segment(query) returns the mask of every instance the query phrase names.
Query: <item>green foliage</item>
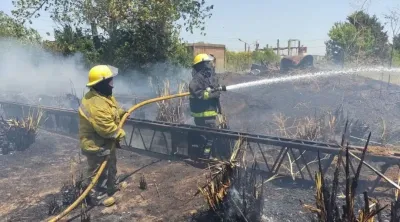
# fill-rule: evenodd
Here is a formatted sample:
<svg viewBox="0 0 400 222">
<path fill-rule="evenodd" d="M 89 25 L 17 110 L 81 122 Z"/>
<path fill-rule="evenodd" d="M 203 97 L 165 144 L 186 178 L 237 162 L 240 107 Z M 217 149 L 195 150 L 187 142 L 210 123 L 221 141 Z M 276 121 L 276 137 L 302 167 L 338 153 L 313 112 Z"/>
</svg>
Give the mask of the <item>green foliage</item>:
<svg viewBox="0 0 400 222">
<path fill-rule="evenodd" d="M 357 62 L 364 61 L 370 63 L 381 63 L 387 60 L 389 55 L 388 50 L 388 38 L 387 34 L 384 30 L 384 26 L 380 23 L 375 15 L 371 16 L 361 11 L 358 11 L 347 17 L 347 22 L 341 22 L 335 23 L 328 33 L 330 40 L 326 41 L 328 59 L 338 62 L 346 61 L 347 62 Z"/>
<path fill-rule="evenodd" d="M 238 72 L 246 70 L 250 68 L 252 61 L 252 54 L 249 52 L 238 52 L 226 51 L 225 55 L 226 57 L 226 70 L 229 71 L 234 72 Z"/>
<path fill-rule="evenodd" d="M 39 34 L 36 30 L 29 28 L 27 28 L 20 24 L 15 20 L 6 14 L 2 11 L 0 11 L 0 37 L 12 38 L 16 38 L 25 41 L 38 43 L 41 39 Z"/>
<path fill-rule="evenodd" d="M 157 31 L 165 24 L 153 24 L 145 23 L 137 27 L 136 32 L 123 30 L 118 30 L 113 40 L 109 39 L 103 42 L 104 51 L 106 52 L 102 60 L 112 64 L 114 64 L 122 70 L 127 70 L 140 67 L 145 68 L 152 64 L 159 62 L 164 63 L 168 62 L 174 64 L 179 64 L 187 66 L 190 58 L 184 46 L 180 41 L 178 37 L 178 33 L 166 31 L 166 32 Z"/>
<path fill-rule="evenodd" d="M 400 50 L 396 50 L 394 51 L 393 60 L 393 66 L 400 67 Z"/>
<path fill-rule="evenodd" d="M 395 36 L 394 35 L 393 41 L 394 49 L 400 51 L 400 34 L 399 34 Z"/>
<path fill-rule="evenodd" d="M 268 63 L 272 62 L 276 62 L 280 60 L 279 56 L 274 53 L 273 50 L 269 49 L 262 49 L 264 50 L 260 50 L 252 52 L 252 57 L 253 63 L 265 64 Z"/>
<path fill-rule="evenodd" d="M 362 11 L 356 11 L 356 12 L 349 16 L 348 16 L 347 20 L 352 24 L 355 26 L 358 31 L 363 30 L 367 30 L 372 36 L 374 40 L 376 46 L 380 46 L 383 47 L 387 44 L 388 38 L 387 32 L 385 31 L 384 30 L 384 24 L 383 26 L 375 15 L 371 16 Z M 378 51 L 382 49 L 374 49 Z"/>
<path fill-rule="evenodd" d="M 56 29 L 54 33 L 55 40 L 54 42 L 48 41 L 43 42 L 44 47 L 50 51 L 59 53 L 65 56 L 69 56 L 73 55 L 77 53 L 81 53 L 84 55 L 85 63 L 89 66 L 99 62 L 99 53 L 95 48 L 92 40 L 89 35 L 85 34 L 83 30 L 79 28 L 73 29 L 72 27 L 67 25 L 61 29 Z"/>
<path fill-rule="evenodd" d="M 343 56 L 349 56 L 353 54 L 355 50 L 354 43 L 356 39 L 357 32 L 356 27 L 348 23 L 335 23 L 333 27 L 330 30 L 328 35 L 331 39 L 326 43 L 327 57 L 332 60 L 339 63 L 343 58 Z"/>
<path fill-rule="evenodd" d="M 67 56 L 79 51 L 83 53 L 89 62 L 99 62 L 113 65 L 119 68 L 121 72 L 133 69 L 145 69 L 156 63 L 169 63 L 187 66 L 190 57 L 185 47 L 179 39 L 179 31 L 182 27 L 176 24 L 178 20 L 183 20 L 185 30 L 191 32 L 195 29 L 200 29 L 203 35 L 205 19 L 211 16 L 212 5 L 207 5 L 205 1 L 183 0 L 166 1 L 162 0 L 95 0 L 91 1 L 83 0 L 17 0 L 13 3 L 16 8 L 12 13 L 22 22 L 29 21 L 40 16 L 39 11 L 44 10 L 49 11 L 53 20 L 65 27 L 62 31 L 56 29 L 56 44 L 49 44 Z M 86 32 L 81 31 L 90 23 L 90 29 Z"/>
<path fill-rule="evenodd" d="M 346 19 L 357 28 L 356 29 L 360 32 L 362 36 L 367 35 L 369 40 L 370 40 L 368 49 L 367 56 L 371 57 L 372 56 L 381 58 L 386 61 L 389 57 L 388 36 L 386 31 L 384 25 L 383 26 L 375 14 L 371 16 L 362 11 L 357 11 L 350 16 Z"/>
<path fill-rule="evenodd" d="M 176 0 L 172 1 L 156 0 L 95 0 L 91 1 L 83 0 L 17 0 L 12 2 L 16 9 L 12 12 L 19 20 L 32 22 L 32 18 L 39 18 L 41 10 L 49 11 L 52 18 L 56 21 L 64 23 L 73 23 L 74 26 L 84 26 L 84 22 L 92 23 L 95 19 L 99 26 L 104 30 L 108 32 L 120 25 L 127 26 L 131 26 L 135 23 L 129 23 L 129 21 L 170 21 L 175 22 L 180 19 L 184 19 L 184 25 L 187 31 L 193 32 L 194 29 L 198 28 L 203 31 L 205 30 L 204 24 L 205 19 L 211 17 L 211 11 L 214 5 L 207 5 L 204 0 L 200 1 L 190 0 Z"/>
<path fill-rule="evenodd" d="M 253 63 L 260 64 L 266 64 L 279 61 L 279 56 L 275 54 L 272 50 L 268 49 L 263 49 L 265 50 L 261 50 L 252 52 L 238 52 L 226 51 L 226 67 L 227 71 L 236 72 L 247 71 L 245 70 L 251 69 L 250 68 Z"/>
</svg>

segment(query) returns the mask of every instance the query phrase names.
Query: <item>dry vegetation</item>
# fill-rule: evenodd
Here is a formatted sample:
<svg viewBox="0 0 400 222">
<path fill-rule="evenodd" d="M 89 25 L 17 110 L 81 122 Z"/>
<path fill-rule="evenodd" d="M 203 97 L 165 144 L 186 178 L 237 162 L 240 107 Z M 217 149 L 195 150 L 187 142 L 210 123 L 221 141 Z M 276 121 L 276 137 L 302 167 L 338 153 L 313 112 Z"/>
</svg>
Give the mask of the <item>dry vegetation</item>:
<svg viewBox="0 0 400 222">
<path fill-rule="evenodd" d="M 206 177 L 206 183 L 203 187 L 198 186 L 199 191 L 195 195 L 201 193 L 206 201 L 210 209 L 209 216 L 203 221 L 259 221 L 262 213 L 262 202 L 264 201 L 262 192 L 263 188 L 262 184 L 264 183 L 263 177 L 257 172 L 259 166 L 255 158 L 255 154 L 247 141 L 240 138 L 235 142 L 231 156 L 227 161 L 216 161 L 210 162 L 208 167 L 209 173 Z"/>
<path fill-rule="evenodd" d="M 341 222 L 364 222 L 383 221 L 380 212 L 387 206 L 382 207 L 377 200 L 370 198 L 366 192 L 363 193 L 364 199 L 363 207 L 357 207 L 355 200 L 359 177 L 363 159 L 367 151 L 376 153 L 383 147 L 371 147 L 371 150 L 368 149 L 369 137 L 356 172 L 350 179 L 349 166 L 349 152 L 348 147 L 343 149 L 336 160 L 337 162 L 335 167 L 334 176 L 330 188 L 324 177 L 321 165 L 321 160 L 327 157 L 320 158 L 318 155 L 319 171 L 315 174 L 316 195 L 315 193 L 316 202 L 314 206 L 304 204 L 304 207 L 316 215 L 312 220 L 314 221 Z M 279 135 L 289 138 L 305 139 L 306 140 L 330 142 L 337 143 L 338 136 L 342 129 L 348 127 L 348 134 L 354 137 L 363 138 L 369 128 L 364 123 L 357 120 L 348 122 L 345 118 L 341 107 L 334 112 L 312 117 L 306 117 L 298 119 L 290 119 L 280 114 L 275 116 L 274 123 L 277 127 Z M 391 205 L 391 221 L 400 221 L 400 198 L 396 189 L 395 201 Z M 339 175 L 342 168 L 345 169 L 344 181 L 345 187 L 345 192 L 344 194 L 345 202 L 340 204 L 337 200 L 340 179 Z M 298 173 L 293 173 L 293 162 L 289 158 L 289 167 L 285 167 L 292 173 L 292 177 Z M 383 120 L 383 132 L 381 137 L 383 142 L 386 134 L 385 130 L 386 128 Z M 341 154 L 345 152 L 346 154 L 345 161 Z"/>
<path fill-rule="evenodd" d="M 314 141 L 332 142 L 335 143 L 337 137 L 341 132 L 345 125 L 347 120 L 344 114 L 343 108 L 339 106 L 335 111 L 331 112 L 326 112 L 320 115 L 307 116 L 302 118 L 294 119 L 285 116 L 281 114 L 274 115 L 273 123 L 279 135 L 288 138 L 293 138 Z M 349 133 L 353 136 L 359 138 L 363 138 L 366 134 L 369 128 L 366 124 L 361 121 L 357 120 L 353 120 L 348 122 L 349 129 Z"/>
<path fill-rule="evenodd" d="M 156 102 L 158 107 L 156 120 L 161 121 L 176 123 L 183 123 L 185 120 L 185 110 L 187 106 L 186 104 L 187 98 L 180 98 L 172 100 L 164 100 L 160 102 Z M 171 95 L 171 91 L 170 84 L 169 80 L 165 80 L 162 87 L 158 85 L 157 93 L 159 97 Z M 179 83 L 178 86 L 178 93 L 182 93 L 187 91 L 187 87 L 188 87 L 186 83 Z"/>
<path fill-rule="evenodd" d="M 1 149 L 3 155 L 5 155 L 12 151 L 22 151 L 30 147 L 34 143 L 37 136 L 39 124 L 41 123 L 43 115 L 43 111 L 38 108 L 37 112 L 30 112 L 26 117 L 21 119 L 15 118 L 5 119 L 1 116 L 0 125 L 0 129 L 1 133 L 0 137 Z"/>
<path fill-rule="evenodd" d="M 48 208 L 48 216 L 56 215 L 60 213 L 73 203 L 82 193 L 84 191 L 84 187 L 82 185 L 83 179 L 84 181 L 82 170 L 80 166 L 82 165 L 82 160 L 79 154 L 77 160 L 71 158 L 70 165 L 70 180 L 64 183 L 59 192 L 60 193 L 53 194 L 53 197 L 46 203 Z M 79 215 L 82 222 L 90 222 L 90 215 L 87 211 L 89 210 L 88 204 L 89 198 L 85 198 L 85 199 L 80 205 L 80 211 Z"/>
<path fill-rule="evenodd" d="M 243 149 L 243 141 L 240 139 L 236 141 L 234 149 L 229 161 L 218 161 L 210 164 L 213 165 L 209 167 L 210 173 L 207 179 L 207 182 L 205 186 L 199 188 L 200 193 L 203 195 L 209 206 L 209 207 L 215 211 L 219 210 L 223 201 L 226 196 L 231 185 L 231 181 L 233 174 L 234 170 L 239 164 L 240 160 L 239 156 L 241 156 Z"/>
<path fill-rule="evenodd" d="M 383 221 L 380 212 L 388 206 L 382 207 L 378 200 L 368 197 L 368 192 L 363 192 L 364 205 L 358 209 L 355 200 L 358 183 L 362 165 L 368 146 L 369 139 L 363 151 L 362 156 L 355 174 L 351 179 L 350 174 L 350 170 L 349 147 L 342 149 L 338 156 L 334 173 L 334 177 L 329 188 L 328 181 L 324 179 L 321 163 L 319 160 L 319 172 L 316 173 L 315 178 L 316 192 L 315 196 L 316 202 L 314 206 L 306 204 L 304 204 L 304 207 L 317 216 L 312 221 L 325 222 L 364 222 Z M 345 201 L 341 209 L 337 200 L 337 196 L 339 187 L 340 173 L 340 169 L 344 166 L 345 170 Z M 400 199 L 398 194 L 399 190 L 395 190 L 395 200 L 391 205 L 391 222 L 400 221 Z M 343 159 L 343 152 L 345 152 L 345 162 Z M 399 185 L 400 183 L 400 174 L 399 176 Z"/>
</svg>

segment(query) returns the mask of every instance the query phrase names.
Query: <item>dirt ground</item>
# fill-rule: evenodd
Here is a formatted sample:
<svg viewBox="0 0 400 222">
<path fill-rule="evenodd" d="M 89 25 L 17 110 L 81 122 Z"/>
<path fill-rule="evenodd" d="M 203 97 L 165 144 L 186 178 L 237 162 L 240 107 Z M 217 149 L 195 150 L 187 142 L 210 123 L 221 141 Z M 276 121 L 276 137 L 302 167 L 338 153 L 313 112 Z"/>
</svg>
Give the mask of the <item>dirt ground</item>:
<svg viewBox="0 0 400 222">
<path fill-rule="evenodd" d="M 129 186 L 124 190 L 116 194 L 117 204 L 109 208 L 97 207 L 89 211 L 92 221 L 185 221 L 195 213 L 205 209 L 205 203 L 202 196 L 193 197 L 197 190 L 197 183 L 204 178 L 205 171 L 182 162 L 164 160 L 154 163 L 156 159 L 122 151 L 118 153 L 119 158 L 118 169 L 120 173 L 128 173 L 150 164 L 126 180 Z M 73 163 L 78 159 L 78 150 L 76 140 L 42 131 L 37 142 L 24 152 L 19 152 L 5 156 L 0 156 L 0 196 L 4 197 L 0 205 L 0 221 L 42 221 L 46 219 L 48 210 L 47 204 L 54 194 L 58 193 L 63 184 L 71 180 L 71 171 L 78 169 Z M 144 174 L 148 188 L 143 191 L 139 188 L 139 177 Z M 79 212 L 72 212 L 71 216 L 75 215 Z M 79 217 L 72 221 L 80 221 Z M 71 156 L 76 160 L 71 162 Z"/>
</svg>

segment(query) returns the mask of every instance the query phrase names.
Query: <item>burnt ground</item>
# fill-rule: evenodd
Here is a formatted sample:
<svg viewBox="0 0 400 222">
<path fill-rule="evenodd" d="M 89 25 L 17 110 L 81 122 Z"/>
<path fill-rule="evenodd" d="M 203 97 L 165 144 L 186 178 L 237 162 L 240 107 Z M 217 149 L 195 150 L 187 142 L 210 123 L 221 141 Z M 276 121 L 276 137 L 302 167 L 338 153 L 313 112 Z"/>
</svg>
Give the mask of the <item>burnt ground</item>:
<svg viewBox="0 0 400 222">
<path fill-rule="evenodd" d="M 89 211 L 92 221 L 186 221 L 192 214 L 205 208 L 205 203 L 202 196 L 192 197 L 197 190 L 197 183 L 204 179 L 204 170 L 193 167 L 183 162 L 165 160 L 151 164 L 158 159 L 142 156 L 124 151 L 118 151 L 118 170 L 122 173 L 129 173 L 149 164 L 149 165 L 127 179 L 128 187 L 123 191 L 116 193 L 117 205 L 106 209 L 99 206 Z M 76 140 L 70 138 L 52 134 L 46 132 L 42 132 L 36 142 L 26 151 L 0 157 L 0 196 L 4 198 L 0 204 L 0 221 L 44 221 L 47 217 L 48 209 L 47 204 L 66 182 L 70 182 L 72 173 L 76 171 L 79 151 Z M 145 176 L 148 188 L 143 191 L 138 187 L 141 174 Z M 70 216 L 80 213 L 75 211 Z M 71 162 L 71 156 L 76 160 Z M 79 218 L 73 221 L 80 221 Z"/>
<path fill-rule="evenodd" d="M 341 105 L 350 120 L 360 120 L 367 124 L 372 134 L 372 141 L 381 142 L 380 137 L 383 131 L 383 119 L 385 122 L 385 126 L 388 137 L 388 143 L 397 144 L 400 133 L 400 86 L 386 83 L 359 76 L 337 76 L 299 82 L 289 82 L 222 93 L 222 99 L 223 112 L 227 115 L 230 128 L 236 130 L 261 134 L 280 135 L 274 122 L 275 115 L 280 114 L 292 119 L 317 116 L 327 112 L 333 112 Z M 300 200 L 306 203 L 314 203 L 314 184 L 307 181 L 293 181 L 290 177 L 279 178 L 265 184 L 265 202 L 264 213 L 266 221 L 310 221 L 309 216 L 301 206 Z M 222 82 L 227 85 L 267 78 L 258 76 L 227 74 L 222 77 Z M 393 200 L 393 192 L 386 188 L 378 188 L 382 193 L 369 194 L 385 203 Z M 376 175 L 364 167 L 362 179 L 366 181 L 375 179 Z M 385 174 L 396 182 L 398 173 L 396 166 Z M 357 193 L 361 195 L 364 190 L 372 185 L 371 183 L 361 183 Z M 332 166 L 326 178 L 331 179 L 333 174 Z M 315 164 L 311 167 L 314 174 L 317 169 Z M 379 169 L 379 164 L 373 163 L 371 164 Z M 365 141 L 352 141 L 363 143 Z M 383 215 L 388 215 L 386 210 Z"/>
<path fill-rule="evenodd" d="M 274 114 L 281 113 L 288 117 L 295 118 L 331 111 L 342 105 L 351 118 L 361 119 L 369 125 L 373 133 L 374 140 L 379 140 L 379 136 L 382 131 L 382 118 L 386 121 L 388 129 L 392 137 L 391 143 L 395 143 L 398 135 L 400 114 L 400 88 L 395 85 L 387 85 L 375 80 L 354 76 L 339 76 L 298 83 L 283 83 L 238 91 L 227 92 L 222 95 L 223 110 L 228 116 L 231 129 L 247 131 L 262 134 L 278 134 L 272 126 Z M 61 187 L 66 181 L 70 181 L 71 156 L 77 159 L 79 151 L 75 140 L 47 133 L 43 133 L 32 147 L 25 151 L 6 156 L 0 156 L 0 196 L 6 197 L 0 205 L 0 221 L 40 221 L 48 217 L 46 203 Z M 130 178 L 128 188 L 117 195 L 119 203 L 114 207 L 107 209 L 98 207 L 89 212 L 95 221 L 188 221 L 192 213 L 200 211 L 206 207 L 202 196 L 191 199 L 197 188 L 197 182 L 204 178 L 204 170 L 193 167 L 183 162 L 175 162 L 161 161 L 145 168 Z M 301 207 L 300 200 L 306 203 L 314 203 L 314 184 L 309 181 L 293 180 L 289 177 L 282 177 L 264 184 L 264 221 L 309 221 L 309 214 Z M 150 163 L 156 159 L 120 151 L 118 164 L 119 172 L 129 172 Z M 263 77 L 228 74 L 222 81 L 227 85 L 264 78 Z M 141 191 L 138 187 L 140 173 L 144 173 L 149 185 L 148 191 Z M 388 201 L 393 197 L 392 192 L 388 191 L 384 195 L 378 194 L 377 198 Z M 369 172 L 363 172 L 363 179 L 375 179 L 375 175 Z M 392 171 L 393 180 L 398 171 Z M 382 185 L 381 190 L 388 189 Z M 327 173 L 332 175 L 332 169 Z M 155 186 L 157 182 L 159 193 Z M 313 173 L 317 170 L 314 165 Z M 363 192 L 361 187 L 358 193 Z"/>
<path fill-rule="evenodd" d="M 197 184 L 204 182 L 206 171 L 189 165 L 184 162 L 163 160 L 157 163 L 158 159 L 124 151 L 118 151 L 118 170 L 122 173 L 127 173 L 142 169 L 128 179 L 128 188 L 116 194 L 117 204 L 111 208 L 98 207 L 91 209 L 89 213 L 93 221 L 202 221 L 200 220 L 193 220 L 192 215 L 205 211 L 207 207 L 201 195 L 193 198 L 193 194 L 197 191 Z M 79 150 L 75 139 L 41 131 L 36 143 L 24 152 L 17 152 L 11 155 L 0 156 L 0 166 L 2 170 L 0 174 L 0 196 L 4 197 L 0 207 L 0 221 L 42 221 L 47 218 L 48 204 L 53 197 L 59 195 L 60 188 L 67 182 L 71 181 L 72 172 L 76 172 L 79 168 L 77 163 Z M 304 210 L 299 201 L 309 204 L 314 204 L 314 184 L 310 181 L 305 181 L 298 178 L 294 181 L 289 176 L 274 179 L 264 184 L 264 195 L 263 221 L 310 221 L 310 214 Z M 145 191 L 139 190 L 139 179 L 141 175 L 145 176 L 148 187 Z M 363 171 L 363 178 L 375 179 L 374 174 Z M 391 192 L 386 192 L 385 196 L 378 195 L 381 201 L 390 199 Z M 71 213 L 71 217 L 79 214 L 79 209 Z M 387 189 L 387 185 L 381 184 L 380 189 Z M 80 221 L 79 217 L 70 221 Z M 81 168 L 85 165 L 84 159 L 83 161 Z M 315 165 L 311 168 L 315 172 Z M 332 175 L 331 171 L 327 174 Z"/>
<path fill-rule="evenodd" d="M 374 141 L 379 140 L 383 127 L 382 120 L 385 121 L 386 129 L 386 133 L 390 134 L 390 139 L 389 143 L 396 143 L 400 135 L 400 86 L 386 83 L 359 76 L 346 76 L 345 75 L 298 82 L 289 82 L 243 89 L 237 91 L 227 92 L 222 94 L 222 101 L 223 111 L 227 114 L 231 129 L 253 132 L 261 134 L 277 134 L 274 123 L 274 115 L 281 114 L 292 119 L 302 117 L 319 115 L 323 113 L 335 111 L 338 107 L 342 105 L 345 113 L 349 119 L 358 119 L 363 121 L 369 126 L 372 133 L 372 137 Z M 222 82 L 227 85 L 260 79 L 268 77 L 236 75 L 238 74 L 227 74 L 222 77 Z"/>
</svg>

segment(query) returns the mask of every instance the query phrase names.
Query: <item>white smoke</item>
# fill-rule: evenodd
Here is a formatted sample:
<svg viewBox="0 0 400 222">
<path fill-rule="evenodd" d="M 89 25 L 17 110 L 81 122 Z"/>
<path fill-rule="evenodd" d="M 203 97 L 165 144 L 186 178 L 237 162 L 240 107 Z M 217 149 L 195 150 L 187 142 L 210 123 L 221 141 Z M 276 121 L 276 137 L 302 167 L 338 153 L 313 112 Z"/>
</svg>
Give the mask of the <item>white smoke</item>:
<svg viewBox="0 0 400 222">
<path fill-rule="evenodd" d="M 86 85 L 87 81 L 88 67 L 85 66 L 82 54 L 78 53 L 72 56 L 66 57 L 49 52 L 39 45 L 24 44 L 17 40 L 0 38 L 0 75 L 0 84 L 1 100 L 15 100 L 15 94 L 28 99 L 20 102 L 33 101 L 38 101 L 40 96 L 63 96 L 69 93 L 76 92 L 77 97 L 82 97 L 83 93 L 87 91 Z M 169 78 L 172 90 L 177 88 L 177 83 L 182 80 L 188 81 L 191 76 L 190 70 L 165 64 L 155 64 L 149 73 L 145 74 L 135 72 L 127 73 L 123 76 L 119 74 L 114 81 L 115 86 L 114 93 L 116 94 L 146 98 L 155 97 L 155 88 L 149 85 L 149 75 L 155 76 L 159 79 Z"/>
</svg>

